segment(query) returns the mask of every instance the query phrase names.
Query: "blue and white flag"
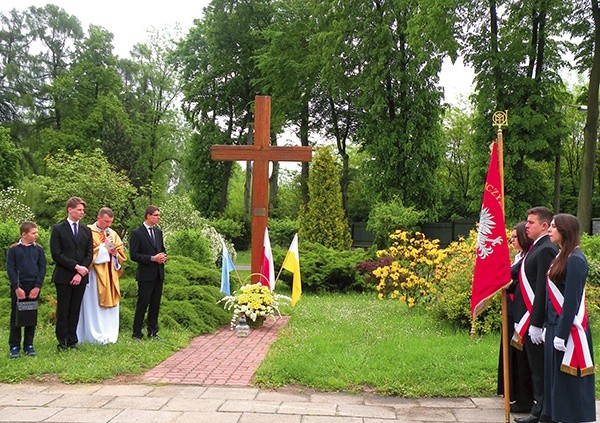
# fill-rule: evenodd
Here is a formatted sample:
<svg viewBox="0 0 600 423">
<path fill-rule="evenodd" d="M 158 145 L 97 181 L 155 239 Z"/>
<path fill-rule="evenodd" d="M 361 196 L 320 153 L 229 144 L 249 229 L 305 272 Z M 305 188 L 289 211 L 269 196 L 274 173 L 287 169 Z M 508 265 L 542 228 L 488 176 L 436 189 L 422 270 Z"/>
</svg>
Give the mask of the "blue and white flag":
<svg viewBox="0 0 600 423">
<path fill-rule="evenodd" d="M 234 265 L 228 250 L 224 242 L 222 240 L 222 267 L 221 284 L 220 291 L 226 295 L 231 295 L 230 288 L 230 277 L 229 273 L 234 270 Z"/>
</svg>

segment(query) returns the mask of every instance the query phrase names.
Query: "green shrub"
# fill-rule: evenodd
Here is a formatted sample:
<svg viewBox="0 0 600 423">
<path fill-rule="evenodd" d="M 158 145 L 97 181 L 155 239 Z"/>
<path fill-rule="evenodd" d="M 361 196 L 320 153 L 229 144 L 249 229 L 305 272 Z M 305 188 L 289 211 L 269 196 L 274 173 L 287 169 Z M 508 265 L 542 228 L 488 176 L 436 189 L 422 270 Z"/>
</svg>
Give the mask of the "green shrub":
<svg viewBox="0 0 600 423">
<path fill-rule="evenodd" d="M 468 330 L 471 328 L 471 315 L 470 306 L 475 253 L 475 246 L 477 235 L 475 231 L 471 231 L 470 236 L 466 239 L 461 239 L 452 243 L 446 249 L 449 259 L 447 277 L 437 285 L 437 294 L 435 300 L 430 304 L 429 308 L 438 319 L 452 324 L 460 328 Z M 499 292 L 493 298 L 486 309 L 477 318 L 475 322 L 475 330 L 479 333 L 485 333 L 499 330 L 501 326 L 501 296 Z"/>
<path fill-rule="evenodd" d="M 160 327 L 188 328 L 199 334 L 212 331 L 217 327 L 230 321 L 230 314 L 220 306 L 215 303 L 224 296 L 219 292 L 220 280 L 220 272 L 215 268 L 206 268 L 193 260 L 182 256 L 170 256 L 165 269 L 165 280 L 159 321 Z M 135 274 L 136 262 L 127 262 L 127 274 L 120 278 L 121 295 L 120 312 L 120 330 L 129 334 L 132 328 L 138 289 Z M 38 314 L 38 324 L 55 325 L 56 295 L 55 285 L 51 283 L 51 275 L 54 267 L 49 264 L 47 273 L 41 293 Z M 6 312 L 0 314 L 0 324 L 8 328 L 10 315 L 10 289 L 6 272 L 2 271 L 0 275 L 0 308 Z"/>
<path fill-rule="evenodd" d="M 353 291 L 362 292 L 364 288 L 364 277 L 356 269 L 356 265 L 367 258 L 366 253 L 362 249 L 338 251 L 317 243 L 301 242 L 299 248 L 303 292 L 342 292 Z M 280 268 L 288 249 L 273 248 L 273 252 L 276 271 Z M 290 288 L 292 281 L 291 272 L 283 271 L 280 277 Z"/>
<path fill-rule="evenodd" d="M 299 231 L 299 224 L 297 220 L 285 219 L 270 219 L 268 228 L 271 244 L 288 249 L 294 236 Z"/>
<path fill-rule="evenodd" d="M 373 232 L 375 237 L 374 241 L 378 248 L 383 249 L 388 247 L 391 243 L 389 236 L 397 230 L 403 230 L 408 232 L 412 232 L 419 229 L 418 224 L 422 221 L 425 216 L 425 212 L 419 211 L 411 207 L 405 207 L 399 197 L 396 197 L 388 202 L 381 202 L 376 204 L 371 210 L 367 223 L 367 229 Z"/>
<path fill-rule="evenodd" d="M 210 225 L 219 233 L 233 244 L 236 250 L 247 250 L 250 245 L 251 230 L 249 218 L 243 221 L 239 221 L 229 218 L 222 218 L 218 219 L 214 219 L 210 221 Z"/>
<path fill-rule="evenodd" d="M 166 235 L 165 240 L 166 248 L 169 255 L 180 255 L 188 257 L 203 265 L 214 265 L 213 255 L 211 251 L 211 246 L 201 229 L 183 229 L 177 230 Z"/>
</svg>

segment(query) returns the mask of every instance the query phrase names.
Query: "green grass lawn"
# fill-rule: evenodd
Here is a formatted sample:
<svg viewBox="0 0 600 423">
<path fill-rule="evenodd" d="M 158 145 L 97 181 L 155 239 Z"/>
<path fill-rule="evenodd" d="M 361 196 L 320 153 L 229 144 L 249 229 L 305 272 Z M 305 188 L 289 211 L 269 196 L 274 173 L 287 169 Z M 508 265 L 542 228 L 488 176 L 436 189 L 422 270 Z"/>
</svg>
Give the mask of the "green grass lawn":
<svg viewBox="0 0 600 423">
<path fill-rule="evenodd" d="M 443 323 L 434 321 L 423 311 L 409 308 L 397 302 L 380 301 L 368 295 L 333 295 L 305 296 L 297 306 L 286 330 L 282 332 L 255 376 L 256 383 L 265 387 L 275 387 L 293 384 L 328 390 L 361 391 L 366 390 L 407 397 L 450 396 L 495 396 L 499 343 L 499 335 L 490 335 L 471 340 L 467 331 L 459 331 Z"/>
</svg>

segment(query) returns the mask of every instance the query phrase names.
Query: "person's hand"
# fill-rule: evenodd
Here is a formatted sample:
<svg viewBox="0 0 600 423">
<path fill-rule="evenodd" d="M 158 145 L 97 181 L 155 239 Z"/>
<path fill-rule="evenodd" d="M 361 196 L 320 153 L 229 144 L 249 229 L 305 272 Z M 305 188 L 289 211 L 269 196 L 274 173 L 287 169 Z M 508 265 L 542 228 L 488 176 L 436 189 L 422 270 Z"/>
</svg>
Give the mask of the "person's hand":
<svg viewBox="0 0 600 423">
<path fill-rule="evenodd" d="M 75 285 L 75 286 L 80 284 L 82 279 L 82 278 L 81 274 L 77 273 L 72 279 L 70 282 L 71 285 Z"/>
<path fill-rule="evenodd" d="M 155 263 L 163 264 L 166 262 L 167 258 L 167 257 L 166 253 L 160 252 L 162 253 L 159 253 L 154 256 L 153 255 L 152 261 L 157 262 Z"/>
<path fill-rule="evenodd" d="M 88 268 L 85 267 L 80 265 L 76 265 L 75 268 L 75 269 L 79 275 L 83 276 L 82 277 L 87 275 L 89 271 Z"/>
<path fill-rule="evenodd" d="M 38 297 L 40 290 L 40 288 L 36 287 L 34 287 L 29 293 L 29 297 L 30 299 L 34 299 Z"/>
<path fill-rule="evenodd" d="M 22 300 L 24 300 L 26 297 L 25 291 L 22 288 L 18 287 L 20 288 L 16 288 L 15 292 L 17 299 Z"/>
<path fill-rule="evenodd" d="M 530 325 L 528 333 L 531 339 L 532 343 L 536 344 L 537 345 L 542 344 L 544 341 L 544 334 L 543 329 L 532 325 Z"/>
<path fill-rule="evenodd" d="M 556 350 L 564 352 L 566 349 L 565 340 L 561 338 L 555 336 L 553 341 L 554 347 Z"/>
</svg>

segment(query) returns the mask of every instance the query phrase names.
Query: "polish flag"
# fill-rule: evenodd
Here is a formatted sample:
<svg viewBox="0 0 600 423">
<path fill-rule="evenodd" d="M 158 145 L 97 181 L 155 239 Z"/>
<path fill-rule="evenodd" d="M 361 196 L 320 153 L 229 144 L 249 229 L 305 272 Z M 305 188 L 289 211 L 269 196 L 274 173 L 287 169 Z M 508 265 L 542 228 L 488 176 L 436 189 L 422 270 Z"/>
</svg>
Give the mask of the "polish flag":
<svg viewBox="0 0 600 423">
<path fill-rule="evenodd" d="M 268 228 L 265 228 L 263 247 L 263 252 L 261 264 L 261 275 L 260 282 L 262 285 L 267 286 L 273 291 L 275 288 L 275 280 L 274 263 L 268 231 Z"/>
</svg>

